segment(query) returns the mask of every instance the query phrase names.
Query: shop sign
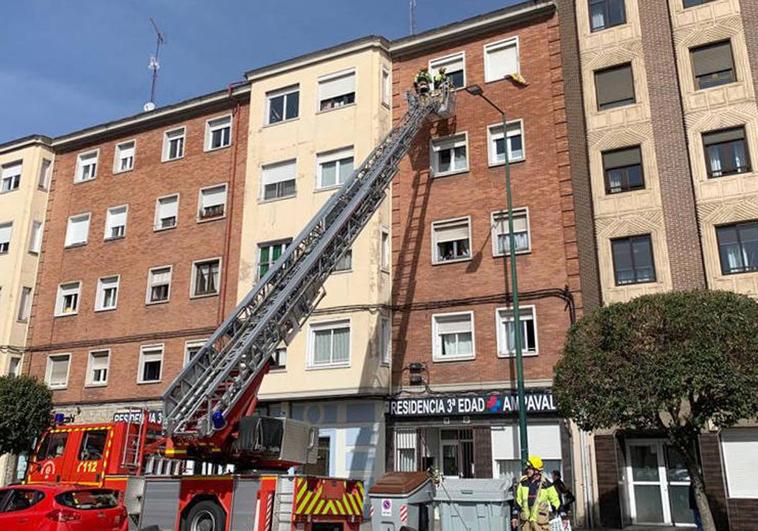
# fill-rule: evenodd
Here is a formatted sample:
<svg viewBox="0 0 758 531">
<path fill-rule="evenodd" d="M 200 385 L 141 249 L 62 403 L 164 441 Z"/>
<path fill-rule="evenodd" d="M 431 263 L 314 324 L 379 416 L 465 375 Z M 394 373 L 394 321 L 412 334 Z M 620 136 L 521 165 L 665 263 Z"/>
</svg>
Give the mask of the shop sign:
<svg viewBox="0 0 758 531">
<path fill-rule="evenodd" d="M 140 410 L 140 411 L 133 410 L 131 411 L 122 411 L 114 413 L 113 418 L 113 422 L 119 423 L 123 423 L 127 422 L 135 424 L 142 422 L 144 412 Z M 163 414 L 162 410 L 148 410 L 148 422 L 161 424 L 163 419 Z"/>
<path fill-rule="evenodd" d="M 507 415 L 518 411 L 518 400 L 515 393 L 491 392 L 493 393 L 463 394 L 443 394 L 436 396 L 397 398 L 389 401 L 389 415 L 398 417 L 421 416 L 451 416 L 474 415 Z M 548 413 L 558 411 L 551 390 L 528 391 L 525 396 L 525 402 L 527 413 Z"/>
</svg>

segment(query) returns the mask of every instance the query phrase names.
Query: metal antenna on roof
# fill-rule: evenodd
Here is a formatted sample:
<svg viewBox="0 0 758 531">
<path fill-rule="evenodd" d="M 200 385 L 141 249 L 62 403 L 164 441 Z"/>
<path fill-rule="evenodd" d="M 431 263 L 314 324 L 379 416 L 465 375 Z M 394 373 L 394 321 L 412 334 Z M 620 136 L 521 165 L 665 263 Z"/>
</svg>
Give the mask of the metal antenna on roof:
<svg viewBox="0 0 758 531">
<path fill-rule="evenodd" d="M 416 0 L 409 0 L 410 18 L 410 34 L 413 35 L 416 33 Z"/>
<path fill-rule="evenodd" d="M 144 111 L 150 111 L 156 108 L 155 99 L 155 92 L 157 83 L 159 64 L 159 53 L 161 45 L 165 43 L 165 36 L 160 30 L 152 17 L 148 17 L 156 34 L 156 47 L 155 54 L 151 55 L 148 67 L 152 71 L 152 75 L 150 95 L 150 99 L 144 106 Z"/>
</svg>

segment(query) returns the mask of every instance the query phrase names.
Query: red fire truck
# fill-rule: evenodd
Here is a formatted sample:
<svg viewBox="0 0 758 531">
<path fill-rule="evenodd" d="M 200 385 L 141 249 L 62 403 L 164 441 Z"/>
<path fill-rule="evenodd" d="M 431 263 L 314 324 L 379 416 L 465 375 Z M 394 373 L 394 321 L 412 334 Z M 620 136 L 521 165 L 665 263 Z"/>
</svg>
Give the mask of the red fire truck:
<svg viewBox="0 0 758 531">
<path fill-rule="evenodd" d="M 255 414 L 258 390 L 269 369 L 272 353 L 283 342 L 288 344 L 323 296 L 323 284 L 381 204 L 397 167 L 420 128 L 431 114 L 445 119 L 454 113 L 454 94 L 446 84 L 428 93 L 407 95 L 410 109 L 339 190 L 326 203 L 247 296 L 198 351 L 164 392 L 162 422 L 151 422 L 146 411 L 125 422 L 83 425 L 57 425 L 45 433 L 29 463 L 27 483 L 67 483 L 118 489 L 129 513 L 131 529 L 159 531 L 356 531 L 364 514 L 364 487 L 360 481 L 302 475 L 291 471 L 315 460 L 317 432 L 307 424 L 287 418 L 269 418 Z M 188 474 L 187 464 L 200 462 L 216 468 L 218 476 Z M 235 473 L 225 473 L 232 464 Z"/>
</svg>

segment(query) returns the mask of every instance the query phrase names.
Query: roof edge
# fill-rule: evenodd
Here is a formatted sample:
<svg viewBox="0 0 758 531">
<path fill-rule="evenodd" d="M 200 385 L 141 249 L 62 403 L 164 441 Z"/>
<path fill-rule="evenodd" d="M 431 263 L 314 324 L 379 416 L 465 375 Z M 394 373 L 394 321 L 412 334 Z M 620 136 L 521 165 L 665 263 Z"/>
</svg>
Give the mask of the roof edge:
<svg viewBox="0 0 758 531">
<path fill-rule="evenodd" d="M 0 144 L 0 154 L 3 154 L 35 145 L 42 145 L 50 148 L 53 139 L 43 134 L 32 134 L 20 138 L 14 139 L 4 143 Z"/>
</svg>

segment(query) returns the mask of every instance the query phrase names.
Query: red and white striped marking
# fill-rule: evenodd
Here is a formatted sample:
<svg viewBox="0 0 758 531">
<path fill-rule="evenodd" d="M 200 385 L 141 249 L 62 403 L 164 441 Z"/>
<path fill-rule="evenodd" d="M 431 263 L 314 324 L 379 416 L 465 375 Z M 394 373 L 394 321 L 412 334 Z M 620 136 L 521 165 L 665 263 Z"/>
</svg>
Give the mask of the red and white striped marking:
<svg viewBox="0 0 758 531">
<path fill-rule="evenodd" d="M 373 518 L 374 513 L 374 509 L 373 505 L 371 505 L 369 510 L 369 514 L 370 518 Z"/>
<path fill-rule="evenodd" d="M 267 511 L 266 518 L 267 516 L 266 530 L 271 531 L 272 527 L 273 515 L 273 510 L 274 494 L 270 492 L 267 497 Z"/>
<path fill-rule="evenodd" d="M 406 524 L 407 524 L 408 520 L 408 506 L 406 505 L 402 505 L 400 506 L 399 515 L 401 523 Z"/>
</svg>

